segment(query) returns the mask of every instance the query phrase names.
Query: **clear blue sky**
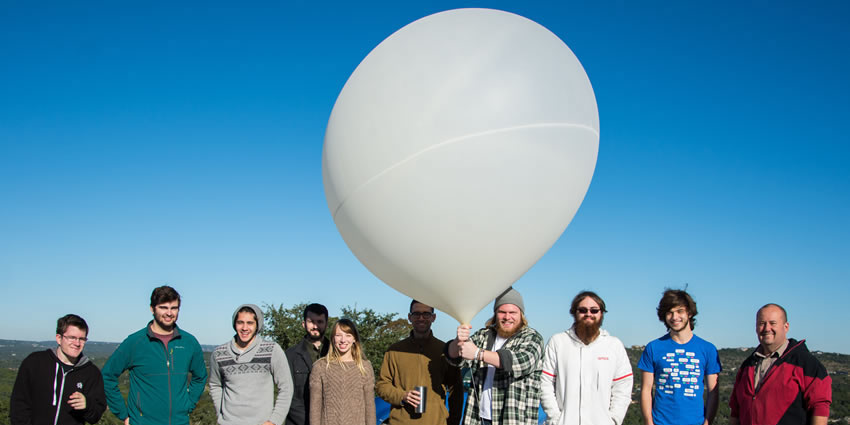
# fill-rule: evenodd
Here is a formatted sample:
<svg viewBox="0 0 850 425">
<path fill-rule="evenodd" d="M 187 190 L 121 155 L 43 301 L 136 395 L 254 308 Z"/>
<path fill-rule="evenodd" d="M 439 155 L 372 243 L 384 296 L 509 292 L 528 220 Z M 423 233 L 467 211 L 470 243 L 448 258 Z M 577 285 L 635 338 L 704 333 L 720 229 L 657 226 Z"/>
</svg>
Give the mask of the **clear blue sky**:
<svg viewBox="0 0 850 425">
<path fill-rule="evenodd" d="M 604 326 L 628 345 L 641 345 L 665 332 L 653 311 L 663 288 L 688 286 L 699 305 L 697 333 L 721 347 L 754 346 L 754 311 L 765 302 L 778 302 L 789 309 L 792 337 L 807 338 L 810 348 L 850 354 L 850 340 L 843 324 L 850 293 L 850 77 L 850 3 L 781 1 L 712 2 L 628 1 L 366 3 L 336 2 L 52 2 L 3 2 L 0 11 L 0 307 L 7 319 L 0 323 L 0 339 L 51 340 L 57 316 L 73 311 L 87 318 L 94 340 L 119 341 L 149 321 L 148 299 L 152 287 L 167 283 L 179 289 L 184 301 L 179 323 L 206 344 L 222 343 L 231 336 L 230 315 L 239 303 L 323 302 L 337 315 L 341 306 L 354 304 L 384 312 L 406 312 L 408 299 L 373 277 L 352 255 L 337 232 L 326 205 L 320 173 L 324 128 L 337 95 L 353 69 L 379 42 L 409 22 L 438 11 L 460 7 L 490 7 L 518 13 L 546 26 L 568 44 L 587 70 L 598 100 L 601 130 L 598 165 L 585 202 L 563 236 L 535 267 L 514 285 L 523 293 L 530 323 L 547 337 L 570 326 L 567 305 L 580 289 L 598 290 L 610 307 Z M 434 329 L 439 337 L 450 338 L 458 323 L 441 314 Z M 480 327 L 485 313 L 472 322 Z"/>
</svg>

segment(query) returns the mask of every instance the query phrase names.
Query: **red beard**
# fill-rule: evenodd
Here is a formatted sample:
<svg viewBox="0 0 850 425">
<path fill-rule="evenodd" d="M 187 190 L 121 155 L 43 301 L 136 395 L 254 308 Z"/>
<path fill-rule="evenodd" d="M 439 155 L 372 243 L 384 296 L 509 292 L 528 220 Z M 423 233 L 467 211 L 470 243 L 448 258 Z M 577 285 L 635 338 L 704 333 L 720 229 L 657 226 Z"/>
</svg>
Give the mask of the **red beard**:
<svg viewBox="0 0 850 425">
<path fill-rule="evenodd" d="M 579 339 L 586 345 L 590 344 L 592 342 L 598 337 L 600 328 L 602 323 L 602 317 L 598 321 L 590 322 L 584 320 L 580 320 L 574 323 L 574 330 Z"/>
<path fill-rule="evenodd" d="M 509 331 L 502 328 L 501 324 L 497 322 L 496 331 L 497 331 L 497 335 L 505 339 L 509 339 L 510 337 L 514 335 L 522 329 L 523 325 L 520 324 Z"/>
</svg>

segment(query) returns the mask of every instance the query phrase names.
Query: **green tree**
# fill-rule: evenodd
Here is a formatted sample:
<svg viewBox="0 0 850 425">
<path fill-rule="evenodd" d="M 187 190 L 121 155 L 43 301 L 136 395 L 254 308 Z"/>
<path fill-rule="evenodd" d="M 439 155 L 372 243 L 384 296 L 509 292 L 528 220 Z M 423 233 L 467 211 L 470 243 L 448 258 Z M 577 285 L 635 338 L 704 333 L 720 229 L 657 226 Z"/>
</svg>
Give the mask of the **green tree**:
<svg viewBox="0 0 850 425">
<path fill-rule="evenodd" d="M 380 367 L 385 352 L 390 345 L 404 338 L 408 335 L 410 328 L 406 320 L 398 317 L 397 313 L 378 313 L 371 309 L 359 309 L 355 306 L 347 306 L 342 308 L 342 316 L 354 322 L 360 335 L 365 357 L 371 362 L 376 373 Z M 265 324 L 262 335 L 272 339 L 285 349 L 299 342 L 304 336 L 304 330 L 301 324 L 303 311 L 307 304 L 300 303 L 287 308 L 283 305 L 264 305 Z M 328 321 L 327 335 L 330 339 L 330 330 L 339 318 L 331 316 Z"/>
<path fill-rule="evenodd" d="M 305 303 L 300 303 L 286 309 L 283 305 L 276 306 L 265 304 L 263 305 L 264 313 L 264 326 L 261 335 L 274 341 L 280 345 L 284 350 L 297 343 L 304 337 L 305 332 L 301 324 L 303 311 L 307 304 Z"/>
<path fill-rule="evenodd" d="M 346 306 L 342 308 L 343 316 L 353 321 L 357 327 L 360 336 L 365 357 L 371 362 L 377 376 L 385 353 L 390 345 L 407 337 L 410 330 L 407 320 L 396 318 L 397 313 L 378 313 L 371 309 L 359 310 L 355 307 Z"/>
</svg>

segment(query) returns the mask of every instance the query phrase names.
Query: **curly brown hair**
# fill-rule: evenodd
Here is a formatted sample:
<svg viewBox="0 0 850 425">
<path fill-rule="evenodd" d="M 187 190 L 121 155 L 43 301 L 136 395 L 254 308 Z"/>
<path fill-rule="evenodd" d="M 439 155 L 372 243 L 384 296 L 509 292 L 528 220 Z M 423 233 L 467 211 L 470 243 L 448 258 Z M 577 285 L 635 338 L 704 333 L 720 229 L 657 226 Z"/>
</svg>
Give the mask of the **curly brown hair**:
<svg viewBox="0 0 850 425">
<path fill-rule="evenodd" d="M 667 289 L 664 292 L 657 308 L 657 315 L 659 320 L 669 329 L 666 320 L 666 315 L 674 308 L 681 306 L 685 307 L 688 312 L 690 329 L 693 330 L 696 322 L 695 316 L 698 314 L 696 302 L 692 298 L 685 290 Z"/>
</svg>

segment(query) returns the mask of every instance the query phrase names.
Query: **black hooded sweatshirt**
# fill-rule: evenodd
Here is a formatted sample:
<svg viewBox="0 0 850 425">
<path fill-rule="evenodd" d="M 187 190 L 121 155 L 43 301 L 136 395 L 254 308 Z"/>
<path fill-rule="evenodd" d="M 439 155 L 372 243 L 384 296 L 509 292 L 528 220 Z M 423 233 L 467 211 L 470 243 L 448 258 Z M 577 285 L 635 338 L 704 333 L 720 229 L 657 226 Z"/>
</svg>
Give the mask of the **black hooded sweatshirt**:
<svg viewBox="0 0 850 425">
<path fill-rule="evenodd" d="M 103 380 L 99 369 L 86 357 L 82 354 L 74 366 L 65 368 L 56 355 L 54 348 L 42 351 L 34 352 L 25 358 L 20 367 L 12 390 L 9 416 L 11 425 L 53 424 L 57 425 L 90 423 L 94 424 L 98 422 L 106 408 Z M 86 398 L 86 408 L 82 410 L 74 410 L 68 403 L 71 395 L 75 392 L 81 392 Z"/>
</svg>

